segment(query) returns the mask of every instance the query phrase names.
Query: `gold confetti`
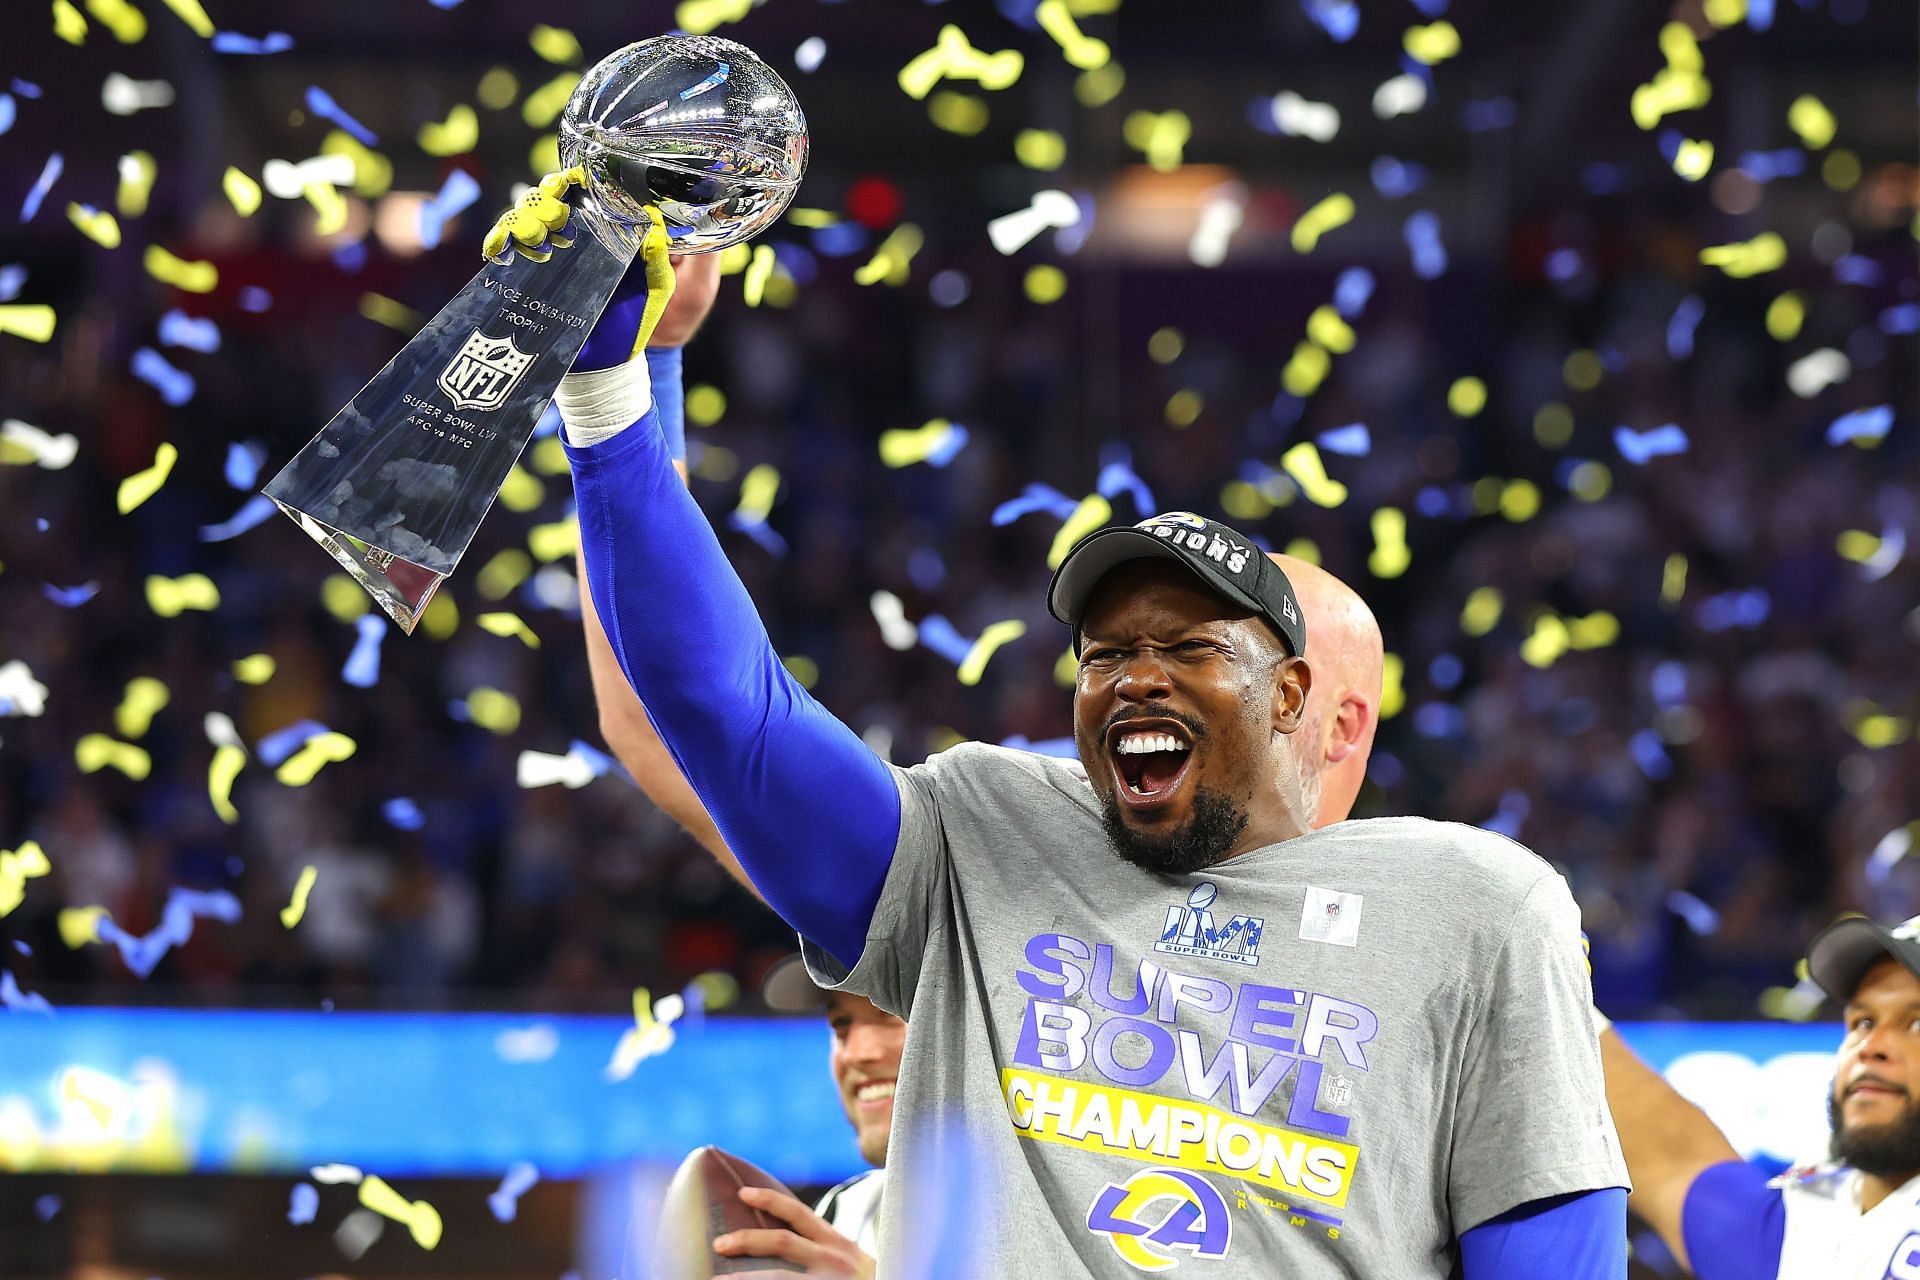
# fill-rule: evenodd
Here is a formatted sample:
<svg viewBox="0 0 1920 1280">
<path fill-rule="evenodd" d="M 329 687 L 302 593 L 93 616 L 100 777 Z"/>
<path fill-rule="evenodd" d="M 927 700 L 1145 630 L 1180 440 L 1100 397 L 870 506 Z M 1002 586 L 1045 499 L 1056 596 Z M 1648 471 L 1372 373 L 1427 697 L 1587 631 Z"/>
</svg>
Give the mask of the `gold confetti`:
<svg viewBox="0 0 1920 1280">
<path fill-rule="evenodd" d="M 1049 550 L 1047 564 L 1048 569 L 1057 569 L 1068 553 L 1082 538 L 1108 523 L 1112 516 L 1112 507 L 1107 499 L 1096 493 L 1085 497 L 1058 530 Z"/>
<path fill-rule="evenodd" d="M 120 514 L 127 515 L 149 500 L 166 482 L 179 456 L 177 448 L 169 442 L 162 442 L 158 447 L 154 463 L 147 468 L 125 478 L 118 487 L 116 505 Z"/>
<path fill-rule="evenodd" d="M 1376 545 L 1368 560 L 1369 569 L 1374 576 L 1384 579 L 1396 578 L 1405 573 L 1411 562 L 1411 552 L 1406 540 L 1407 520 L 1404 512 L 1392 507 L 1381 507 L 1372 514 L 1370 524 Z"/>
<path fill-rule="evenodd" d="M 1765 322 L 1769 335 L 1779 342 L 1787 342 L 1798 336 L 1805 319 L 1806 309 L 1803 297 L 1798 291 L 1790 290 L 1775 298 L 1768 307 Z"/>
<path fill-rule="evenodd" d="M 1460 618 L 1460 627 L 1464 634 L 1477 638 L 1489 634 L 1498 623 L 1503 609 L 1503 594 L 1496 588 L 1489 586 L 1482 586 L 1471 592 L 1463 606 Z"/>
<path fill-rule="evenodd" d="M 1468 376 L 1457 379 L 1449 388 L 1447 399 L 1449 410 L 1458 417 L 1471 418 L 1479 414 L 1487 403 L 1488 393 L 1485 383 L 1480 378 Z"/>
<path fill-rule="evenodd" d="M 1349 494 L 1347 488 L 1327 475 L 1319 451 L 1312 442 L 1303 441 L 1291 447 L 1281 458 L 1281 466 L 1298 485 L 1303 495 L 1311 502 L 1323 508 L 1334 508 L 1343 504 Z"/>
<path fill-rule="evenodd" d="M 892 429 L 882 433 L 878 446 L 880 459 L 885 466 L 896 469 L 923 462 L 946 444 L 953 434 L 953 425 L 949 420 L 936 418 L 917 428 Z"/>
<path fill-rule="evenodd" d="M 957 675 L 960 683 L 969 686 L 977 685 L 981 679 L 989 660 L 999 648 L 1023 636 L 1027 629 L 1025 622 L 1017 619 L 1011 619 L 992 624 L 983 630 L 959 665 Z"/>
<path fill-rule="evenodd" d="M 1661 598 L 1663 605 L 1670 607 L 1678 603 L 1684 597 L 1688 572 L 1688 561 L 1685 555 L 1677 552 L 1668 555 L 1663 567 Z"/>
<path fill-rule="evenodd" d="M 1090 71 L 1105 66 L 1111 59 L 1111 50 L 1105 42 L 1085 35 L 1079 29 L 1072 13 L 1064 0 L 1042 0 L 1035 12 L 1035 17 L 1041 27 L 1061 47 L 1064 58 L 1071 65 L 1083 71 Z"/>
<path fill-rule="evenodd" d="M 1592 650 L 1609 646 L 1617 641 L 1621 629 L 1616 616 L 1610 612 L 1602 610 L 1582 617 L 1567 617 L 1564 621 L 1567 628 L 1568 642 L 1572 649 L 1582 651 Z"/>
<path fill-rule="evenodd" d="M 1611 471 L 1603 464 L 1589 459 L 1575 466 L 1567 476 L 1567 488 L 1576 499 L 1587 502 L 1595 502 L 1606 496 L 1611 487 Z"/>
<path fill-rule="evenodd" d="M 302 193 L 316 213 L 315 233 L 323 237 L 337 234 L 346 227 L 349 206 L 332 183 L 322 181 L 311 181 L 303 184 Z"/>
<path fill-rule="evenodd" d="M 1822 181 L 1831 189 L 1844 192 L 1852 189 L 1860 180 L 1862 173 L 1861 163 L 1852 152 L 1845 150 L 1834 150 L 1823 160 L 1821 168 Z"/>
<path fill-rule="evenodd" d="M 1563 363 L 1563 379 L 1570 388 L 1581 391 L 1591 390 L 1599 384 L 1604 372 L 1604 366 L 1597 353 L 1589 349 L 1582 349 L 1571 352 Z"/>
<path fill-rule="evenodd" d="M 763 243 L 754 247 L 753 253 L 742 279 L 742 297 L 748 306 L 757 307 L 764 298 L 767 284 L 774 271 L 776 256 L 771 245 Z"/>
<path fill-rule="evenodd" d="M 1837 123 L 1832 113 L 1820 99 L 1810 94 L 1798 96 L 1790 105 L 1788 112 L 1788 124 L 1809 150 L 1822 150 L 1831 143 L 1837 132 Z"/>
<path fill-rule="evenodd" d="M 1842 557 L 1854 563 L 1864 563 L 1871 560 L 1879 551 L 1883 541 L 1881 536 L 1865 530 L 1849 529 L 1839 534 L 1836 540 L 1836 551 Z"/>
<path fill-rule="evenodd" d="M 1026 167 L 1044 172 L 1056 171 L 1065 161 L 1067 152 L 1065 139 L 1055 131 L 1029 128 L 1021 130 L 1014 139 L 1014 151 L 1017 160 Z"/>
<path fill-rule="evenodd" d="M 788 209 L 784 218 L 793 225 L 805 229 L 818 229 L 839 224 L 840 218 L 831 211 L 817 208 L 795 206 Z"/>
<path fill-rule="evenodd" d="M 369 611 L 371 606 L 369 597 L 354 579 L 345 574 L 335 573 L 323 580 L 321 588 L 321 603 L 329 614 L 341 623 L 351 623 Z"/>
<path fill-rule="evenodd" d="M 290 903 L 279 912 L 282 925 L 289 930 L 296 926 L 303 917 L 307 907 L 310 893 L 317 878 L 317 868 L 311 864 L 303 867 L 293 888 Z"/>
<path fill-rule="evenodd" d="M 1705 265 L 1718 267 L 1727 275 L 1734 278 L 1745 278 L 1775 270 L 1784 265 L 1787 255 L 1785 241 L 1777 232 L 1767 231 L 1747 242 L 1737 242 L 1701 249 L 1698 259 Z"/>
<path fill-rule="evenodd" d="M 374 1212 L 406 1226 L 415 1243 L 424 1250 L 432 1251 L 442 1239 L 443 1223 L 438 1211 L 426 1200 L 409 1201 L 377 1175 L 367 1175 L 359 1185 L 358 1197 L 361 1204 Z"/>
<path fill-rule="evenodd" d="M 1331 354 L 1316 343 L 1308 341 L 1298 344 L 1282 373 L 1283 388 L 1290 394 L 1303 399 L 1314 393 L 1331 370 Z"/>
<path fill-rule="evenodd" d="M 757 0 L 684 0 L 675 9 L 675 24 L 690 34 L 697 35 L 705 34 L 724 24 L 739 21 L 750 12 Z"/>
<path fill-rule="evenodd" d="M 216 747 L 210 762 L 208 784 L 210 800 L 218 816 L 229 825 L 237 822 L 238 813 L 231 800 L 233 786 L 247 759 L 244 749 L 233 743 L 224 743 Z"/>
<path fill-rule="evenodd" d="M 257 686 L 266 683 L 274 675 L 277 665 L 275 660 L 270 654 L 257 653 L 236 660 L 232 665 L 232 670 L 236 679 L 245 684 Z"/>
<path fill-rule="evenodd" d="M 465 708 L 468 719 L 473 723 L 497 735 L 505 736 L 515 731 L 521 722 L 521 708 L 517 698 L 503 691 L 483 686 L 473 690 L 466 699 Z"/>
<path fill-rule="evenodd" d="M 500 611 L 480 614 L 475 619 L 476 625 L 490 634 L 504 638 L 519 638 L 528 648 L 537 649 L 541 646 L 539 638 L 516 613 Z"/>
<path fill-rule="evenodd" d="M 516 513 L 527 513 L 537 508 L 544 499 L 545 487 L 537 478 L 516 463 L 510 470 L 499 492 L 498 497 L 503 506 Z"/>
<path fill-rule="evenodd" d="M 458 629 L 459 613 L 451 594 L 441 593 L 436 595 L 421 618 L 419 629 L 431 640 L 446 640 Z"/>
<path fill-rule="evenodd" d="M 1541 496 L 1538 487 L 1531 481 L 1517 478 L 1503 486 L 1499 494 L 1498 508 L 1503 517 L 1512 523 L 1523 523 L 1538 514 L 1541 504 Z"/>
<path fill-rule="evenodd" d="M 145 595 L 150 609 L 159 617 L 174 618 L 184 611 L 211 611 L 218 608 L 221 598 L 215 584 L 205 574 L 191 573 L 175 578 L 149 574 L 145 581 Z"/>
<path fill-rule="evenodd" d="M 1520 655 L 1525 662 L 1539 670 L 1549 667 L 1569 650 L 1570 645 L 1566 625 L 1558 616 L 1546 610 L 1536 619 L 1533 629 L 1520 647 Z"/>
<path fill-rule="evenodd" d="M 53 0 L 54 33 L 59 39 L 77 46 L 83 43 L 89 28 L 84 18 L 69 0 Z"/>
<path fill-rule="evenodd" d="M 819 679 L 820 673 L 818 665 L 813 659 L 805 655 L 791 655 L 781 659 L 783 666 L 803 688 L 813 690 Z"/>
<path fill-rule="evenodd" d="M 496 601 L 503 599 L 528 579 L 533 571 L 533 561 L 526 552 L 510 547 L 497 552 L 478 573 L 475 580 L 476 589 L 483 598 Z"/>
<path fill-rule="evenodd" d="M 719 273 L 722 277 L 740 273 L 745 270 L 751 259 L 751 246 L 739 242 L 721 250 L 719 256 Z"/>
<path fill-rule="evenodd" d="M 144 15 L 125 0 L 87 0 L 87 11 L 103 25 L 123 44 L 133 44 L 145 37 L 148 25 Z"/>
<path fill-rule="evenodd" d="M 522 105 L 522 118 L 529 126 L 542 129 L 549 127 L 559 115 L 582 78 L 578 72 L 565 72 L 555 77 L 528 95 Z"/>
<path fill-rule="evenodd" d="M 76 744 L 75 753 L 76 763 L 83 773 L 92 773 L 111 767 L 135 781 L 142 781 L 151 773 L 151 758 L 148 752 L 133 744 L 121 742 L 105 734 L 94 733 L 83 736 Z"/>
<path fill-rule="evenodd" d="M 1568 406 L 1558 401 L 1550 401 L 1537 410 L 1533 419 L 1533 433 L 1536 441 L 1544 447 L 1556 449 L 1564 447 L 1571 439 L 1574 426 L 1573 416 Z"/>
<path fill-rule="evenodd" d="M 1406 699 L 1404 684 L 1404 660 L 1397 654 L 1389 652 L 1383 654 L 1382 691 L 1380 714 L 1382 719 L 1394 718 L 1404 710 Z"/>
<path fill-rule="evenodd" d="M 1203 397 L 1195 390 L 1183 388 L 1172 395 L 1165 406 L 1164 417 L 1168 424 L 1177 429 L 1184 429 L 1197 421 L 1204 407 Z"/>
<path fill-rule="evenodd" d="M 898 82 L 902 90 L 916 100 L 924 99 L 942 78 L 976 80 L 986 91 L 1005 89 L 1017 81 L 1024 67 L 1024 57 L 1017 49 L 1010 49 L 990 54 L 973 47 L 959 26 L 948 24 L 941 28 L 934 47 L 912 59 L 899 73 Z"/>
<path fill-rule="evenodd" d="M 57 915 L 57 929 L 66 947 L 76 950 L 98 940 L 98 925 L 101 920 L 110 916 L 107 909 L 100 906 L 64 908 Z"/>
<path fill-rule="evenodd" d="M 204 39 L 210 39 L 216 32 L 215 26 L 198 0 L 163 0 L 167 7 L 177 16 L 198 36 Z"/>
<path fill-rule="evenodd" d="M 4 917 L 20 906 L 24 900 L 27 879 L 43 877 L 50 873 L 51 865 L 40 845 L 30 839 L 17 850 L 0 850 L 0 917 Z"/>
<path fill-rule="evenodd" d="M 1335 193 L 1324 198 L 1303 213 L 1292 229 L 1290 239 L 1295 250 L 1301 254 L 1311 253 L 1323 235 L 1351 221 L 1356 211 L 1355 201 L 1345 193 Z"/>
<path fill-rule="evenodd" d="M 1295 538 L 1283 550 L 1284 554 L 1317 566 L 1322 564 L 1323 557 L 1318 546 L 1313 540 L 1306 538 Z"/>
<path fill-rule="evenodd" d="M 1078 660 L 1070 648 L 1056 660 L 1053 674 L 1056 685 L 1063 688 L 1071 688 L 1076 683 L 1079 666 Z"/>
<path fill-rule="evenodd" d="M 1167 172 L 1178 168 L 1182 162 L 1184 148 L 1191 137 L 1191 123 L 1184 111 L 1172 110 L 1161 113 L 1142 110 L 1129 113 L 1123 125 L 1123 137 L 1127 145 L 1143 153 L 1149 165 L 1157 171 Z"/>
<path fill-rule="evenodd" d="M 359 313 L 366 318 L 408 336 L 417 332 L 424 322 L 424 318 L 420 313 L 390 297 L 374 292 L 368 292 L 361 295 L 358 306 Z"/>
<path fill-rule="evenodd" d="M 167 686 L 157 678 L 142 676 L 129 681 L 114 715 L 115 728 L 122 738 L 133 739 L 143 737 L 151 726 L 153 719 L 170 701 L 170 692 Z"/>
<path fill-rule="evenodd" d="M 536 525 L 528 532 L 528 546 L 535 559 L 542 563 L 549 563 L 575 553 L 580 545 L 578 515 L 570 515 L 559 521 Z"/>
<path fill-rule="evenodd" d="M 276 778 L 285 785 L 292 787 L 306 786 L 327 764 L 342 762 L 352 757 L 357 750 L 357 743 L 347 735 L 334 731 L 326 731 L 309 738 L 295 753 L 282 762 L 276 771 Z"/>
<path fill-rule="evenodd" d="M 185 261 L 158 245 L 149 245 L 144 254 L 143 263 L 145 270 L 156 279 L 187 292 L 196 293 L 210 293 L 218 284 L 218 270 L 211 261 Z"/>
<path fill-rule="evenodd" d="M 1715 153 L 1714 144 L 1709 140 L 1689 140 L 1683 139 L 1677 148 L 1672 164 L 1675 173 L 1687 181 L 1696 182 L 1704 178 L 1711 168 Z"/>
<path fill-rule="evenodd" d="M 557 133 L 547 133 L 540 138 L 530 147 L 528 165 L 531 172 L 546 173 L 556 171 L 561 167 L 560 163 Z"/>
<path fill-rule="evenodd" d="M 544 476 L 557 476 L 569 473 L 570 465 L 566 457 L 564 447 L 556 434 L 534 442 L 530 456 L 534 471 Z M 692 397 L 691 391 L 688 398 L 690 404 Z"/>
<path fill-rule="evenodd" d="M 519 89 L 518 79 L 508 67 L 496 66 L 485 72 L 476 89 L 475 96 L 482 106 L 491 110 L 502 110 L 511 104 L 518 95 Z"/>
<path fill-rule="evenodd" d="M 391 189 L 393 172 L 392 162 L 382 154 L 373 150 L 343 130 L 336 129 L 328 133 L 320 146 L 320 155 L 344 155 L 352 161 L 355 173 L 350 187 L 355 195 L 368 199 L 376 199 Z"/>
<path fill-rule="evenodd" d="M 933 95 L 928 103 L 929 118 L 936 127 L 959 136 L 974 136 L 984 130 L 990 121 L 990 111 L 984 100 L 974 96 L 943 89 Z"/>
<path fill-rule="evenodd" d="M 1457 55 L 1461 47 L 1461 39 L 1455 27 L 1449 22 L 1442 20 L 1424 26 L 1416 25 L 1408 28 L 1403 35 L 1403 47 L 1410 58 L 1425 65 L 1434 65 Z"/>
<path fill-rule="evenodd" d="M 1050 305 L 1063 297 L 1067 287 L 1067 278 L 1064 271 L 1050 264 L 1036 264 L 1027 271 L 1023 279 L 1023 289 L 1029 300 L 1039 305 Z"/>
<path fill-rule="evenodd" d="M 1735 25 L 1747 16 L 1747 0 L 1705 0 L 1704 12 L 1709 22 L 1717 28 L 1725 28 Z"/>
<path fill-rule="evenodd" d="M 1668 63 L 1651 81 L 1637 87 L 1630 101 L 1630 112 L 1637 126 L 1644 130 L 1654 129 L 1666 115 L 1701 107 L 1711 99 L 1711 87 L 1704 75 L 1704 59 L 1693 33 L 1683 22 L 1668 22 L 1661 30 L 1658 43 Z"/>
<path fill-rule="evenodd" d="M 123 216 L 138 217 L 147 211 L 152 187 L 157 176 L 157 163 L 147 151 L 134 150 L 120 157 L 117 168 L 119 179 L 116 195 L 116 207 Z"/>
<path fill-rule="evenodd" d="M 1902 744 L 1913 734 L 1913 721 L 1909 718 L 1895 715 L 1867 699 L 1853 699 L 1841 708 L 1841 717 L 1849 732 L 1864 747 L 1874 750 Z"/>
<path fill-rule="evenodd" d="M 420 127 L 417 137 L 418 145 L 427 154 L 437 157 L 455 156 L 471 150 L 478 141 L 478 119 L 473 109 L 465 104 L 456 104 L 443 122 L 428 122 Z"/>
<path fill-rule="evenodd" d="M 1074 91 L 1075 97 L 1081 106 L 1091 110 L 1104 106 L 1113 101 L 1125 86 L 1124 70 L 1118 62 L 1110 62 L 1103 67 L 1081 73 L 1075 80 Z"/>
<path fill-rule="evenodd" d="M 781 479 L 778 470 L 770 464 L 761 463 L 752 468 L 742 481 L 739 501 L 734 514 L 744 523 L 760 523 L 766 520 L 778 495 Z"/>
<path fill-rule="evenodd" d="M 536 54 L 546 61 L 560 65 L 577 64 L 583 57 L 582 47 L 572 31 L 542 23 L 534 26 L 529 35 L 529 44 Z"/>
<path fill-rule="evenodd" d="M 249 217 L 259 209 L 263 198 L 261 186 L 252 177 L 233 166 L 229 166 L 223 175 L 222 190 L 236 211 L 243 217 Z"/>
<path fill-rule="evenodd" d="M 121 231 L 117 221 L 112 213 L 75 202 L 70 202 L 67 209 L 69 220 L 84 234 L 96 243 L 109 250 L 119 247 L 122 241 Z"/>
<path fill-rule="evenodd" d="M 0 304 L 0 332 L 43 343 L 50 339 L 56 327 L 56 317 L 53 307 L 47 304 Z"/>
<path fill-rule="evenodd" d="M 1170 364 L 1179 358 L 1184 350 L 1184 337 L 1178 329 L 1171 327 L 1162 327 L 1149 337 L 1147 349 L 1149 356 L 1155 363 L 1164 365 Z"/>
<path fill-rule="evenodd" d="M 914 223 L 902 223 L 893 229 L 877 249 L 872 259 L 855 271 L 854 280 L 862 286 L 883 282 L 891 286 L 902 286 L 909 280 L 910 263 L 924 243 L 924 235 Z"/>
<path fill-rule="evenodd" d="M 1354 330 L 1332 305 L 1322 304 L 1309 317 L 1306 328 L 1309 340 L 1334 355 L 1346 354 L 1353 350 L 1357 340 Z"/>
</svg>

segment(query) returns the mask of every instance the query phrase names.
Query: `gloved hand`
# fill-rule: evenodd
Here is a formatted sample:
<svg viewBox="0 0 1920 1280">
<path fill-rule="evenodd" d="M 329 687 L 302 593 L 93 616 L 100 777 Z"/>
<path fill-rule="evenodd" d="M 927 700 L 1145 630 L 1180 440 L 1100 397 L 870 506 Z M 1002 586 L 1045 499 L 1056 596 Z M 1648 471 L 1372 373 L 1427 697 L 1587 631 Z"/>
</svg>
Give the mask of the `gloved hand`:
<svg viewBox="0 0 1920 1280">
<path fill-rule="evenodd" d="M 638 357 L 647 345 L 673 297 L 676 276 L 668 253 L 670 243 L 664 219 L 656 206 L 646 206 L 647 224 L 641 231 L 641 242 L 636 264 L 628 269 L 584 344 L 573 366 L 575 374 L 618 367 Z M 536 262 L 549 261 L 554 251 L 570 248 L 574 241 L 563 233 L 569 228 L 573 192 L 586 182 L 584 170 L 578 166 L 546 175 L 519 203 L 498 218 L 483 242 L 483 252 L 489 261 L 508 264 L 516 253 Z"/>
</svg>

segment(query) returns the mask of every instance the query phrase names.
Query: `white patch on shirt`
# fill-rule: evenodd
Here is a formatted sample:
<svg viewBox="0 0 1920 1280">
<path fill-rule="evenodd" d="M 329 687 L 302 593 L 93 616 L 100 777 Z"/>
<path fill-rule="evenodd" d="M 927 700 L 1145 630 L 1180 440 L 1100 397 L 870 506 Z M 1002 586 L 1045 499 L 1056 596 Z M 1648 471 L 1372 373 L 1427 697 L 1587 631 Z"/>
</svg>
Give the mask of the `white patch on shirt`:
<svg viewBox="0 0 1920 1280">
<path fill-rule="evenodd" d="M 1350 947 L 1357 945 L 1362 905 L 1362 895 L 1308 886 L 1298 935 L 1301 940 Z"/>
</svg>

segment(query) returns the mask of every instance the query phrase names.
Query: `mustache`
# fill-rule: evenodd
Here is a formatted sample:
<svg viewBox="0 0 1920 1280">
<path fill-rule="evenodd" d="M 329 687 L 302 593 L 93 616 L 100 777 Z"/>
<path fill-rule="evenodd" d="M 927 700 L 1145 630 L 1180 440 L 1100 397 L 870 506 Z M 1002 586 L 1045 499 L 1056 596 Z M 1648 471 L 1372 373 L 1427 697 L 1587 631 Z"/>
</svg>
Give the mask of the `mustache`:
<svg viewBox="0 0 1920 1280">
<path fill-rule="evenodd" d="M 1207 737 L 1207 730 L 1203 723 L 1193 716 L 1170 709 L 1157 710 L 1121 711 L 1112 716 L 1101 729 L 1102 740 L 1109 738 L 1116 727 L 1132 721 L 1147 720 L 1169 720 L 1181 725 L 1191 737 L 1196 745 Z"/>
<path fill-rule="evenodd" d="M 1849 1098 L 1863 1086 L 1871 1085 L 1893 1091 L 1903 1095 L 1908 1095 L 1909 1091 L 1903 1086 L 1884 1077 L 1869 1073 L 1864 1074 L 1848 1084 L 1842 1096 Z"/>
</svg>

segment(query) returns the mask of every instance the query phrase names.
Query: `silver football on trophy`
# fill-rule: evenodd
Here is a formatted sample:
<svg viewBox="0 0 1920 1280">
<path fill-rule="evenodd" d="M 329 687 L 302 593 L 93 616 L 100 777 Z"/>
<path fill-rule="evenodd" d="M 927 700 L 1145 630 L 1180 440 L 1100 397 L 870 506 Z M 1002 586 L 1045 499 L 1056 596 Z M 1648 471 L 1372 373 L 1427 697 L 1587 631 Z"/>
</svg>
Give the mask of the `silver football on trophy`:
<svg viewBox="0 0 1920 1280">
<path fill-rule="evenodd" d="M 584 166 L 592 192 L 609 215 L 627 222 L 639 221 L 643 205 L 656 204 L 665 216 L 675 253 L 711 252 L 746 240 L 770 225 L 788 205 L 802 178 L 809 153 L 806 121 L 793 91 L 766 63 L 743 45 L 714 36 L 660 36 L 627 46 L 597 63 L 575 89 L 560 120 L 559 142 L 562 164 Z"/>
</svg>

